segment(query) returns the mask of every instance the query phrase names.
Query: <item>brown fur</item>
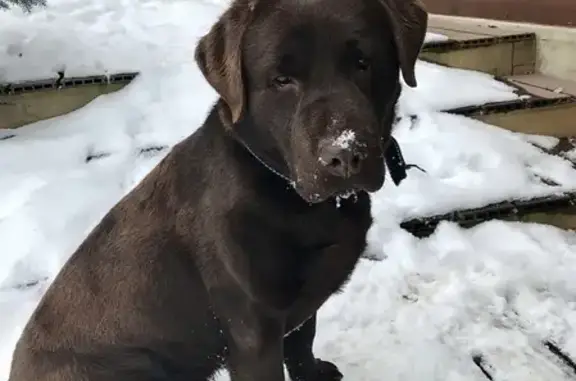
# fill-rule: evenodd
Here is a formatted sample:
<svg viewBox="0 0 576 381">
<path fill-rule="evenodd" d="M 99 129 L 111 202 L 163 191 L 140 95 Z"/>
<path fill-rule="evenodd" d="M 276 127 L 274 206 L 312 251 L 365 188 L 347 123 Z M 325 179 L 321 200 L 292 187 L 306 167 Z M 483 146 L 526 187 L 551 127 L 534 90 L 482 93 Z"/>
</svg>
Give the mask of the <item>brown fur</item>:
<svg viewBox="0 0 576 381">
<path fill-rule="evenodd" d="M 408 85 L 415 85 L 414 65 L 426 28 L 426 13 L 414 2 L 407 0 L 236 0 L 197 46 L 196 59 L 202 72 L 221 97 L 210 112 L 203 126 L 176 146 L 140 184 L 113 207 L 76 250 L 47 291 L 24 330 L 14 354 L 9 381 L 175 381 L 206 380 L 222 367 L 229 369 L 233 381 L 283 381 L 283 362 L 294 381 L 333 381 L 343 376 L 333 363 L 316 359 L 312 351 L 318 308 L 347 281 L 366 245 L 366 234 L 372 223 L 369 193 L 380 188 L 384 180 L 383 154 L 389 140 L 395 105 L 400 92 L 399 75 L 400 67 Z M 353 131 L 355 138 L 348 147 L 338 147 L 330 143 L 344 131 Z M 336 206 L 335 198 L 352 189 L 357 194 Z"/>
</svg>

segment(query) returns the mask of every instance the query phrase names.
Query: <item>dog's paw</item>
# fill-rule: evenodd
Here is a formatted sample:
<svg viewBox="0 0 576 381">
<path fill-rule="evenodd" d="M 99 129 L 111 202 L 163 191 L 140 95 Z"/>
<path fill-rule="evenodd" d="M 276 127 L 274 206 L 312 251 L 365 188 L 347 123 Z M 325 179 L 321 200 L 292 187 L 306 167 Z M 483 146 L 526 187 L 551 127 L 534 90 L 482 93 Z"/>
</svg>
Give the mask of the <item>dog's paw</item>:
<svg viewBox="0 0 576 381">
<path fill-rule="evenodd" d="M 316 362 L 316 369 L 315 374 L 310 381 L 338 381 L 342 380 L 343 376 L 337 367 L 337 366 L 330 362 L 317 359 Z"/>
<path fill-rule="evenodd" d="M 344 377 L 337 367 L 337 366 L 330 362 L 312 358 L 305 362 L 306 366 L 301 362 L 299 367 L 297 368 L 288 369 L 290 378 L 291 381 L 340 381 Z"/>
</svg>

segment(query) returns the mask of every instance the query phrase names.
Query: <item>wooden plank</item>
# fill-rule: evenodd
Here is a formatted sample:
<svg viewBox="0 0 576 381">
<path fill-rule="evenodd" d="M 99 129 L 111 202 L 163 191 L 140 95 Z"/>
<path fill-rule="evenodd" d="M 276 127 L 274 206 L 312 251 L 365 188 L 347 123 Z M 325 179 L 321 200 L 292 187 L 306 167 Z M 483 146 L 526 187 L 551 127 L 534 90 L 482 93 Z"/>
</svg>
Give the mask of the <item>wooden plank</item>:
<svg viewBox="0 0 576 381">
<path fill-rule="evenodd" d="M 428 31 L 446 36 L 450 40 L 464 41 L 468 40 L 472 40 L 485 37 L 491 37 L 486 35 L 481 35 L 464 31 L 438 28 L 428 28 Z"/>
<path fill-rule="evenodd" d="M 530 94 L 539 97 L 549 99 L 556 99 L 565 97 L 565 95 L 558 93 L 536 86 L 529 84 L 516 81 L 512 78 L 506 78 L 510 84 L 516 86 Z M 529 78 L 529 75 L 525 76 Z"/>
<path fill-rule="evenodd" d="M 430 29 L 435 33 L 443 34 L 448 37 L 448 41 L 425 44 L 420 56 L 423 60 L 451 67 L 480 71 L 497 76 L 521 75 L 534 73 L 536 69 L 536 60 L 537 52 L 535 35 L 531 33 L 497 33 L 500 35 L 482 35 L 477 31 L 469 32 L 475 30 L 474 26 L 466 25 L 460 27 L 455 23 L 448 20 L 447 23 L 438 23 Z M 442 29 L 437 26 L 443 24 L 452 25 L 454 29 Z"/>
<path fill-rule="evenodd" d="M 567 95 L 576 97 L 576 82 L 571 80 L 561 79 L 541 74 L 535 74 L 533 75 L 516 75 L 507 79 L 510 81 L 521 86 L 529 86 L 540 89 L 544 91 L 558 95 Z"/>
<path fill-rule="evenodd" d="M 526 75 L 535 73 L 537 65 L 537 44 L 535 39 L 533 40 L 529 40 L 517 41 L 513 43 L 512 73 L 512 75 Z"/>
<path fill-rule="evenodd" d="M 535 223 L 551 225 L 562 229 L 569 230 L 576 230 L 576 208 L 567 208 L 561 212 L 550 212 L 532 213 L 524 215 L 518 218 L 509 218 L 504 220 L 513 221 Z"/>
<path fill-rule="evenodd" d="M 576 193 L 572 192 L 566 193 L 562 192 L 557 194 L 529 199 L 514 199 L 491 204 L 479 208 L 455 210 L 444 214 L 418 217 L 403 221 L 399 226 L 420 238 L 429 237 L 434 231 L 440 222 L 445 221 L 455 222 L 462 227 L 469 228 L 490 220 L 498 220 L 540 223 L 554 225 L 563 229 L 576 229 Z"/>
<path fill-rule="evenodd" d="M 431 16 L 428 26 L 438 31 L 438 33 L 449 32 L 457 32 L 469 34 L 477 36 L 477 38 L 488 37 L 500 37 L 509 35 L 515 33 L 503 29 L 494 27 L 486 23 L 472 22 L 468 22 L 464 23 L 459 20 L 450 20 L 444 19 L 440 20 Z"/>
<path fill-rule="evenodd" d="M 516 132 L 529 134 L 560 137 L 571 137 L 576 136 L 576 103 L 573 102 L 537 108 L 529 108 L 509 111 L 501 113 L 473 114 L 469 116 L 475 119 Z"/>
<path fill-rule="evenodd" d="M 497 76 L 508 76 L 520 74 L 529 74 L 534 72 L 535 68 L 534 57 L 530 57 L 530 54 L 523 52 L 515 55 L 515 51 L 521 51 L 521 49 L 515 50 L 518 42 L 505 42 L 486 46 L 475 47 L 470 49 L 452 50 L 441 52 L 429 51 L 424 49 L 420 56 L 423 60 L 451 67 L 479 71 Z M 518 46 L 525 47 L 526 50 L 533 51 L 529 44 L 523 44 Z M 535 45 L 535 41 L 531 41 L 531 45 Z"/>
<path fill-rule="evenodd" d="M 3 116 L 0 119 L 0 129 L 6 129 L 15 128 L 41 120 L 62 115 L 78 109 L 84 106 L 99 96 L 105 94 L 117 91 L 126 85 L 126 83 L 112 83 L 108 84 L 101 84 L 83 85 L 76 87 L 68 87 L 61 89 L 40 90 L 7 95 L 0 95 L 0 114 Z"/>
</svg>

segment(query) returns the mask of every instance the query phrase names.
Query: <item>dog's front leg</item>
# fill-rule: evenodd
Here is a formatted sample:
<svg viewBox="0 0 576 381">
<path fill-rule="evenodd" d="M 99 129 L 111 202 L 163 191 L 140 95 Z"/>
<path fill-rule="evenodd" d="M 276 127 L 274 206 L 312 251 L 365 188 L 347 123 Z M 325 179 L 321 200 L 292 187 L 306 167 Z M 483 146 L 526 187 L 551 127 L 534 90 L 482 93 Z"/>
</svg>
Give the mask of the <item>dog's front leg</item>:
<svg viewBox="0 0 576 381">
<path fill-rule="evenodd" d="M 283 358 L 283 338 L 284 326 L 280 320 L 258 316 L 245 316 L 237 315 L 230 323 L 229 328 L 230 336 L 228 362 L 229 370 L 232 381 L 284 381 Z"/>
<path fill-rule="evenodd" d="M 290 377 L 292 381 L 338 381 L 342 379 L 342 375 L 336 366 L 330 362 L 315 358 L 313 351 L 313 344 L 316 332 L 316 312 L 304 324 L 284 338 L 284 360 Z"/>
<path fill-rule="evenodd" d="M 215 310 L 227 340 L 227 367 L 230 374 L 231 381 L 284 381 L 283 356 L 283 340 L 285 329 L 285 318 L 283 314 L 274 311 L 253 300 L 237 285 L 224 288 L 213 288 L 211 292 Z"/>
</svg>

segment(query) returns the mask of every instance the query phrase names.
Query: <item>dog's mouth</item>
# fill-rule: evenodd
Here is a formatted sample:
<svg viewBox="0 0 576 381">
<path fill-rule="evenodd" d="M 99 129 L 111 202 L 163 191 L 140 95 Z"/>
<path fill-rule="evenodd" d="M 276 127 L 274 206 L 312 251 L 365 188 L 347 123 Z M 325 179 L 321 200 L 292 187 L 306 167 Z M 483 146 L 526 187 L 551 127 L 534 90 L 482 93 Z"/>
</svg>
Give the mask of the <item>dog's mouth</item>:
<svg viewBox="0 0 576 381">
<path fill-rule="evenodd" d="M 325 179 L 317 178 L 312 181 L 296 181 L 293 185 L 297 194 L 307 202 L 311 204 L 318 204 L 327 201 L 336 201 L 337 203 L 356 200 L 358 195 L 362 193 L 372 193 L 379 190 L 383 186 L 385 174 L 378 171 L 377 175 L 366 178 L 361 177 L 348 181 L 341 181 L 330 177 Z"/>
<path fill-rule="evenodd" d="M 366 189 L 358 187 L 354 187 L 343 190 L 339 190 L 332 192 L 328 192 L 318 193 L 320 192 L 305 193 L 297 190 L 297 191 L 301 197 L 311 204 L 317 204 L 328 201 L 334 201 L 338 207 L 339 207 L 344 200 L 357 200 L 359 193 L 368 191 Z"/>
<path fill-rule="evenodd" d="M 369 159 L 365 161 L 363 170 L 349 177 L 341 177 L 329 172 L 324 168 L 319 167 L 311 169 L 305 165 L 301 168 L 296 167 L 294 171 L 295 179 L 293 186 L 300 197 L 310 204 L 316 204 L 328 201 L 337 201 L 337 203 L 347 200 L 355 200 L 360 193 L 372 193 L 378 191 L 383 185 L 386 171 L 384 161 L 379 155 L 374 154 Z"/>
<path fill-rule="evenodd" d="M 337 197 L 343 199 L 347 199 L 351 197 L 353 197 L 357 195 L 357 192 L 361 191 L 361 190 L 354 188 L 352 188 L 347 190 L 335 192 L 335 193 L 331 196 L 336 198 Z"/>
<path fill-rule="evenodd" d="M 358 197 L 358 191 L 354 189 L 352 189 L 342 192 L 337 192 L 337 193 L 333 195 L 334 200 L 337 208 L 340 208 L 341 205 L 343 200 L 346 200 L 351 199 L 355 202 L 357 201 Z"/>
</svg>

